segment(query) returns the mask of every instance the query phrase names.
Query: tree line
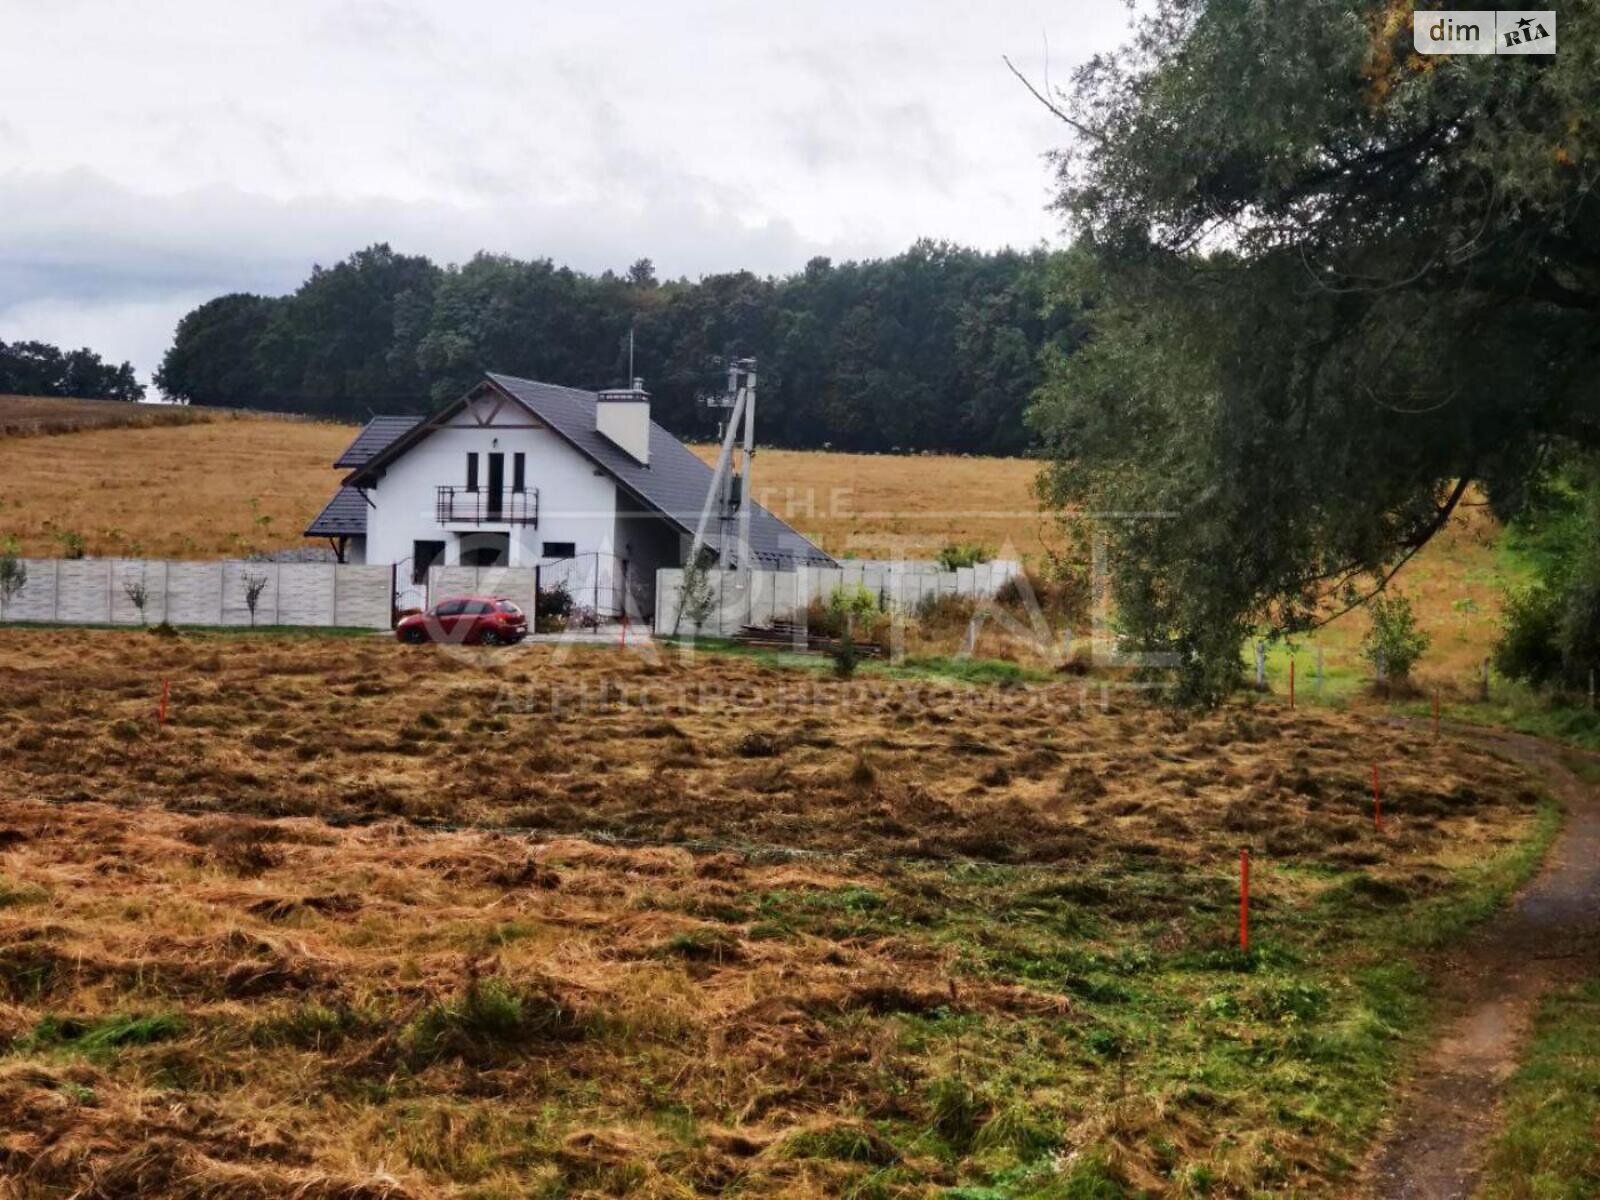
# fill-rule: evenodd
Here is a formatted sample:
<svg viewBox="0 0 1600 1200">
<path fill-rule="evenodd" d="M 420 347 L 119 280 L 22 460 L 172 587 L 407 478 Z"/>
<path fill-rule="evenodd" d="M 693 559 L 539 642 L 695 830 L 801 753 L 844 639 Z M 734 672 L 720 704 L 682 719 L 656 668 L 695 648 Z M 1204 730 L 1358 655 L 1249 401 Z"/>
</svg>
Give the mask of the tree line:
<svg viewBox="0 0 1600 1200">
<path fill-rule="evenodd" d="M 1047 301 L 1055 259 L 1045 251 L 988 253 L 926 240 L 889 259 L 840 263 L 817 257 L 792 276 L 762 277 L 746 271 L 661 281 L 647 259 L 620 273 L 585 274 L 550 261 L 482 253 L 461 265 L 442 266 L 379 243 L 330 267 L 319 267 L 287 297 L 224 294 L 183 317 L 154 380 L 167 395 L 194 403 L 299 411 L 360 421 L 373 412 L 426 412 L 459 396 L 487 370 L 591 389 L 619 385 L 628 379 L 630 331 L 634 373 L 645 378 L 657 420 L 680 435 L 703 434 L 714 422 L 697 399 L 723 389 L 727 361 L 752 354 L 760 361 L 760 440 L 785 446 L 1017 453 L 1030 443 L 1023 412 L 1042 377 L 1041 352 L 1070 349 L 1077 335 L 1071 310 Z"/>
<path fill-rule="evenodd" d="M 146 390 L 137 381 L 132 364 L 126 361 L 116 367 L 88 348 L 65 351 L 53 345 L 38 341 L 0 342 L 0 394 L 82 398 L 104 398 L 128 401 L 143 400 Z"/>
</svg>

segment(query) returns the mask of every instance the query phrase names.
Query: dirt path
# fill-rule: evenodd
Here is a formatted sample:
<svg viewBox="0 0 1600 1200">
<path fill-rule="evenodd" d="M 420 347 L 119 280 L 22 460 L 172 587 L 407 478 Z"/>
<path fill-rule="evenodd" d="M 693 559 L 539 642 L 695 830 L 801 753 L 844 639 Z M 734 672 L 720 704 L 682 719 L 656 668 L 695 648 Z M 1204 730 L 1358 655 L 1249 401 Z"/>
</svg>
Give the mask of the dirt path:
<svg viewBox="0 0 1600 1200">
<path fill-rule="evenodd" d="M 1538 1001 L 1553 985 L 1600 971 L 1600 790 L 1583 783 L 1562 761 L 1562 750 L 1534 738 L 1459 728 L 1455 736 L 1481 738 L 1538 770 L 1565 806 L 1569 817 L 1541 872 L 1508 910 L 1441 962 L 1449 1020 L 1439 1041 L 1426 1055 L 1399 1101 L 1396 1119 L 1369 1161 L 1366 1194 L 1374 1200 L 1468 1200 L 1480 1174 L 1483 1154 L 1496 1125 L 1500 1087 L 1515 1066 Z"/>
</svg>

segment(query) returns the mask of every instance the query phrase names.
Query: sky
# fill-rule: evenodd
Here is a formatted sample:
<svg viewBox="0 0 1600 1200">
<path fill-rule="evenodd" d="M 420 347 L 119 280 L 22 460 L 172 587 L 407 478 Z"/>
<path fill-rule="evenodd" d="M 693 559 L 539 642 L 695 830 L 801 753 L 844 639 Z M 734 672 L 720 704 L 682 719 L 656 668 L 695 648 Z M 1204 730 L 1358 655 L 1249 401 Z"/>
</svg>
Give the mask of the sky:
<svg viewBox="0 0 1600 1200">
<path fill-rule="evenodd" d="M 1123 40 L 1129 17 L 1120 0 L 854 0 L 667 0 L 579 4 L 524 0 L 250 0 L 229 4 L 183 0 L 0 0 L 0 44 L 9 48 L 0 81 L 0 341 L 34 338 L 130 361 L 147 381 L 185 311 L 222 292 L 287 293 L 311 271 L 377 241 L 448 264 L 488 249 L 598 271 L 650 257 L 662 278 L 738 269 L 784 274 L 818 253 L 841 259 L 893 254 L 923 235 L 990 249 L 1061 241 L 1045 153 L 1064 144 L 1067 132 L 1005 69 L 1003 53 L 1036 80 L 1065 85 L 1075 65 Z"/>
</svg>

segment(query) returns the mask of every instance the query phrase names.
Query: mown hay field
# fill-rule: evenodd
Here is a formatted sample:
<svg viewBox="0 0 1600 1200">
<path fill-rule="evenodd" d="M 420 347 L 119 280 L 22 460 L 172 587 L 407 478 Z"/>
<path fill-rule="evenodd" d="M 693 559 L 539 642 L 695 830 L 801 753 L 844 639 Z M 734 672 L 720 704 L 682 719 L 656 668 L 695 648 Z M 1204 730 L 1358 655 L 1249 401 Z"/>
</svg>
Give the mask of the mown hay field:
<svg viewBox="0 0 1600 1200">
<path fill-rule="evenodd" d="M 539 645 L 491 655 L 350 639 L 0 629 L 0 1176 L 17 1196 L 937 1196 L 1159 1196 L 1344 1195 L 1405 1048 L 1425 1023 L 1424 956 L 1522 876 L 1551 817 L 1528 778 L 1485 748 L 1339 713 L 1306 714 L 1265 702 L 1192 718 L 1066 681 L 993 688 L 883 675 L 838 682 L 734 657 Z M 1247 841 L 1256 851 L 1255 943 L 1247 955 L 1234 946 L 1236 856 Z M 1385 774 L 1385 829 L 1371 822 L 1368 773 L 1376 760 Z M 154 721 L 163 680 L 171 685 L 168 723 Z"/>
</svg>

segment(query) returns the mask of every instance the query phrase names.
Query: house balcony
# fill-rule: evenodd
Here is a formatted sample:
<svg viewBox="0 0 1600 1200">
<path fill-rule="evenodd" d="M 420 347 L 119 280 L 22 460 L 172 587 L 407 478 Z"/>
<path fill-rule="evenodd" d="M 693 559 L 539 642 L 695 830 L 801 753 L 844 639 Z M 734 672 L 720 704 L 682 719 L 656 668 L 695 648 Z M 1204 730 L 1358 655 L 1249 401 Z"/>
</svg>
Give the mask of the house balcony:
<svg viewBox="0 0 1600 1200">
<path fill-rule="evenodd" d="M 507 489 L 493 491 L 481 488 L 474 490 L 453 486 L 439 486 L 436 490 L 436 516 L 439 524 L 492 525 L 499 524 L 538 525 L 538 489 L 519 491 Z"/>
</svg>

